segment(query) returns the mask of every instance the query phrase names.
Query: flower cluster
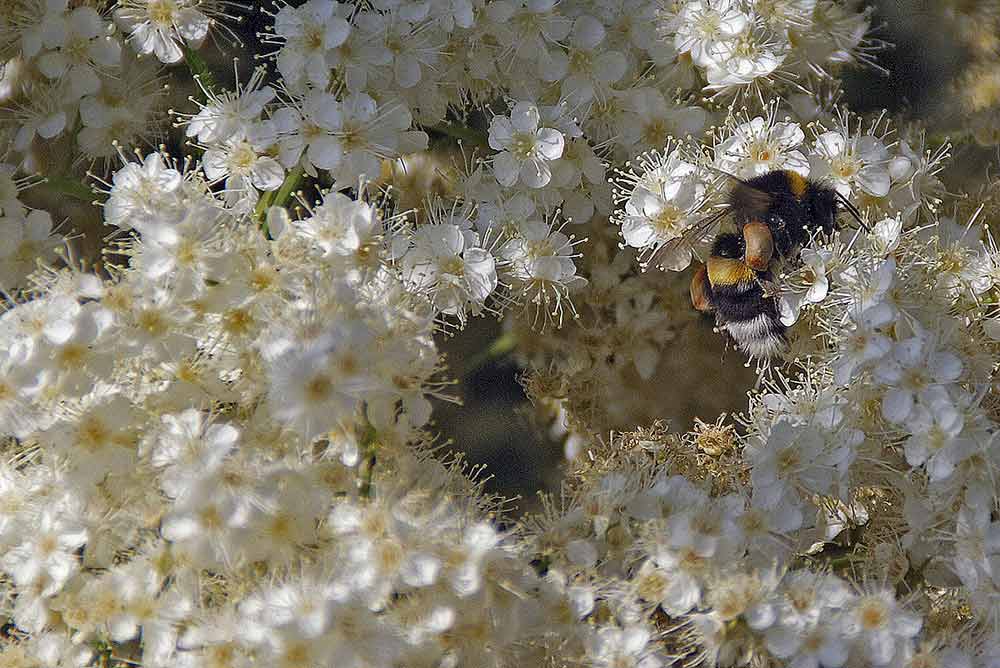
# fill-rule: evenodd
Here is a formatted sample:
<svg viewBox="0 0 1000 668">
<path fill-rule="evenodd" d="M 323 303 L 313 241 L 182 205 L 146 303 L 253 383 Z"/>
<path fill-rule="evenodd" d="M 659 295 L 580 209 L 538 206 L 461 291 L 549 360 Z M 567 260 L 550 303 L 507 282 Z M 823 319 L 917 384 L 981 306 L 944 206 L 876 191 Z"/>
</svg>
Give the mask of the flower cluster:
<svg viewBox="0 0 1000 668">
<path fill-rule="evenodd" d="M 316 665 L 655 668 L 662 666 L 994 666 L 1000 650 L 996 563 L 1000 410 L 992 385 L 1000 353 L 1000 254 L 991 227 L 1000 199 L 954 200 L 940 180 L 950 146 L 883 115 L 862 118 L 834 105 L 839 66 L 869 62 L 868 13 L 834 0 L 460 0 L 282 1 L 262 11 L 263 63 L 226 89 L 213 69 L 215 36 L 242 48 L 239 17 L 255 7 L 221 0 L 15 0 L 0 7 L 0 225 L 0 599 L 4 615 L 0 664 L 11 667 Z M 706 369 L 719 363 L 708 345 L 679 349 L 702 325 L 677 274 L 644 270 L 652 264 L 680 272 L 702 255 L 725 219 L 729 183 L 775 170 L 826 184 L 859 221 L 815 233 L 774 267 L 766 292 L 789 335 L 782 368 L 765 368 L 740 416 L 702 422 L 682 437 L 656 422 L 667 409 L 709 415 L 730 411 Z M 514 343 L 528 394 L 564 439 L 571 470 L 559 501 L 546 497 L 542 513 L 514 519 L 463 461 L 440 448 L 435 402 L 457 400 L 454 377 L 466 367 L 441 355 L 439 342 L 485 313 L 504 320 L 503 344 Z M 108 233 L 100 257 L 78 256 L 75 209 L 64 232 L 37 203 L 48 193 L 95 202 Z M 685 371 L 702 379 L 679 408 L 663 405 Z M 187 101 L 165 100 L 185 79 L 197 82 Z"/>
<path fill-rule="evenodd" d="M 767 1 L 739 2 L 735 0 L 687 0 L 670 4 L 661 13 L 665 36 L 673 39 L 673 48 L 703 72 L 710 90 L 733 91 L 752 84 L 760 85 L 783 74 L 794 75 L 840 63 L 867 59 L 878 44 L 864 41 L 868 18 L 831 2 Z"/>
<path fill-rule="evenodd" d="M 546 560 L 547 579 L 573 583 L 574 596 L 621 619 L 640 620 L 660 612 L 675 621 L 670 632 L 674 647 L 698 647 L 699 656 L 684 656 L 707 665 L 742 665 L 750 661 L 771 662 L 775 665 L 820 665 L 834 668 L 859 662 L 880 666 L 918 660 L 956 661 L 955 665 L 972 665 L 969 649 L 951 637 L 929 639 L 921 615 L 884 585 L 856 587 L 836 575 L 771 561 L 773 555 L 791 540 L 797 523 L 795 517 L 765 512 L 749 503 L 741 484 L 734 480 L 727 489 L 713 495 L 689 477 L 670 472 L 684 467 L 683 444 L 657 430 L 623 436 L 600 454 L 595 468 L 583 471 L 565 506 L 537 519 L 531 535 L 533 549 Z M 629 629 L 632 639 L 608 637 L 605 652 L 635 655 L 631 665 L 656 665 L 647 630 L 639 626 Z"/>
<path fill-rule="evenodd" d="M 123 145 L 154 144 L 164 135 L 166 114 L 163 108 L 166 91 L 159 69 L 127 52 L 126 42 L 140 54 L 153 53 L 165 64 L 182 60 L 181 43 L 199 45 L 208 34 L 212 21 L 205 12 L 221 19 L 229 18 L 222 3 L 207 2 L 140 0 L 121 2 L 109 16 L 104 3 L 86 2 L 18 0 L 5 6 L 0 39 L 5 46 L 3 51 L 5 87 L 3 98 L 16 104 L 8 107 L 15 132 L 11 146 L 18 153 L 28 153 L 40 143 L 50 143 L 66 136 L 76 141 L 64 148 L 85 162 L 106 161 L 115 156 L 114 141 Z M 67 161 L 61 158 L 58 172 L 66 172 Z M 116 24 L 128 34 L 117 33 Z"/>
</svg>

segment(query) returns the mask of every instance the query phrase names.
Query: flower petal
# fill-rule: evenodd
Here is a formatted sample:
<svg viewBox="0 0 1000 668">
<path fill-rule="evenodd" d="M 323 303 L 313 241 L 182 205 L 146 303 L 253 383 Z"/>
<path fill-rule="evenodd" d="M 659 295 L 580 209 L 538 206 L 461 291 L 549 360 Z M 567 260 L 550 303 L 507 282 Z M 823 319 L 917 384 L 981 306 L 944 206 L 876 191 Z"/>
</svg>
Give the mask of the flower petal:
<svg viewBox="0 0 1000 668">
<path fill-rule="evenodd" d="M 564 149 L 564 139 L 562 133 L 554 129 L 548 128 L 543 128 L 537 132 L 536 137 L 537 148 L 539 153 L 547 160 L 556 160 L 562 156 Z"/>
<path fill-rule="evenodd" d="M 512 127 L 517 131 L 534 133 L 538 127 L 540 118 L 538 108 L 533 103 L 527 102 L 518 102 L 511 111 L 510 120 Z"/>
</svg>

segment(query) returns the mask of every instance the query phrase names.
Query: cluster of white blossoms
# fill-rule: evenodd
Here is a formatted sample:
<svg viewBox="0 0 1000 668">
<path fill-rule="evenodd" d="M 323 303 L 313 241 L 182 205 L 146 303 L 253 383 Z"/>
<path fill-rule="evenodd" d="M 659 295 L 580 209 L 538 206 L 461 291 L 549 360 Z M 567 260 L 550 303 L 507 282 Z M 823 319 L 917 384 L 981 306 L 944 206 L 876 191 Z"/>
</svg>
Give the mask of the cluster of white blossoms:
<svg viewBox="0 0 1000 668">
<path fill-rule="evenodd" d="M 240 49 L 239 24 L 252 5 L 218 0 L 14 0 L 0 6 L 0 296 L 0 666 L 18 668 L 128 665 L 221 668 L 245 666 L 451 667 L 874 666 L 993 668 L 1000 657 L 997 530 L 1000 409 L 993 380 L 1000 358 L 1000 254 L 989 226 L 1000 206 L 953 201 L 940 181 L 949 148 L 883 116 L 862 119 L 834 106 L 837 67 L 869 61 L 868 14 L 834 0 L 399 0 L 279 2 L 261 12 L 263 61 L 225 91 L 212 71 L 214 36 Z M 683 286 L 647 263 L 681 271 L 713 238 L 699 223 L 725 204 L 729 175 L 745 179 L 779 168 L 828 184 L 866 221 L 814 237 L 776 272 L 773 288 L 791 343 L 783 369 L 770 369 L 735 425 L 721 418 L 682 436 L 652 424 L 696 322 Z M 563 495 L 537 516 L 513 519 L 467 467 L 438 448 L 433 402 L 450 400 L 464 360 L 444 360 L 436 340 L 484 314 L 500 317 L 526 366 L 530 397 L 553 412 L 577 459 Z M 24 192 L 95 199 L 109 235 L 101 257 L 78 257 L 74 217 L 61 227 Z M 166 93 L 194 77 L 198 86 L 167 123 Z M 658 252 L 694 229 L 702 235 L 667 255 Z"/>
<path fill-rule="evenodd" d="M 163 135 L 165 115 L 162 107 L 165 90 L 157 66 L 135 60 L 123 45 L 124 36 L 117 31 L 115 20 L 135 27 L 137 42 L 145 52 L 152 51 L 158 29 L 140 29 L 139 25 L 171 20 L 170 15 L 182 10 L 181 5 L 198 3 L 128 2 L 112 17 L 103 3 L 27 0 L 19 0 L 5 6 L 0 28 L 5 85 L 3 99 L 17 103 L 8 108 L 14 125 L 11 148 L 23 154 L 38 142 L 53 142 L 68 136 L 76 145 L 68 149 L 90 163 L 115 156 L 114 140 L 127 144 L 155 141 Z M 210 21 L 202 15 L 202 39 L 207 33 Z M 184 32 L 194 35 L 193 22 Z M 62 161 L 62 173 L 71 161 Z M 181 59 L 180 51 L 176 46 L 176 59 Z"/>
<path fill-rule="evenodd" d="M 665 22 L 661 30 L 667 38 L 673 38 L 673 47 L 703 72 L 709 90 L 727 92 L 753 85 L 762 86 L 772 80 L 801 75 L 835 63 L 869 59 L 871 50 L 879 46 L 874 43 L 862 43 L 868 27 L 867 16 L 843 5 L 812 0 L 762 0 L 746 2 L 738 0 L 682 0 L 666 4 L 660 15 Z"/>
</svg>

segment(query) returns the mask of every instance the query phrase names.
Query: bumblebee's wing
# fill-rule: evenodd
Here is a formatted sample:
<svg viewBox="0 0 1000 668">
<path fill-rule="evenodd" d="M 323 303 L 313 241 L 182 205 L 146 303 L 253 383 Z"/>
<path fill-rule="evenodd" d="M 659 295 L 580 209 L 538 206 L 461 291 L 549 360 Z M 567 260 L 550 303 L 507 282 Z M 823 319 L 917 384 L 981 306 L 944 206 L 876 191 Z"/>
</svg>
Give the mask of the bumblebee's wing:
<svg viewBox="0 0 1000 668">
<path fill-rule="evenodd" d="M 727 207 L 704 217 L 685 230 L 680 236 L 667 241 L 657 247 L 648 260 L 647 265 L 657 266 L 663 269 L 678 271 L 684 269 L 690 261 L 691 254 L 695 254 L 695 246 L 711 235 L 715 227 L 729 211 Z"/>
<path fill-rule="evenodd" d="M 764 190 L 752 186 L 745 180 L 715 167 L 709 167 L 711 169 L 733 181 L 733 185 L 729 198 L 732 209 L 739 217 L 748 218 L 760 218 L 770 209 L 774 202 L 773 196 Z"/>
</svg>

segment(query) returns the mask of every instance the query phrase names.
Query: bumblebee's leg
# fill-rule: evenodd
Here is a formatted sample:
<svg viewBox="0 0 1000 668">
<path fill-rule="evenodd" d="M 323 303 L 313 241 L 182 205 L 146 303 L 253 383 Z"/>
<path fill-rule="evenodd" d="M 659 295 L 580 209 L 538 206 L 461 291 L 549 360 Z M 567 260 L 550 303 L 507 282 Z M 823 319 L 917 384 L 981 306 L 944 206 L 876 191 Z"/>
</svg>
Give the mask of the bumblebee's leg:
<svg viewBox="0 0 1000 668">
<path fill-rule="evenodd" d="M 695 309 L 702 312 L 709 312 L 713 310 L 711 295 L 711 287 L 708 280 L 706 266 L 701 264 L 693 276 L 690 286 L 690 294 L 692 303 Z"/>
<path fill-rule="evenodd" d="M 765 224 L 757 221 L 753 221 L 743 226 L 743 233 L 745 244 L 745 262 L 756 271 L 765 271 L 768 267 L 774 252 L 774 240 L 770 228 Z"/>
</svg>

